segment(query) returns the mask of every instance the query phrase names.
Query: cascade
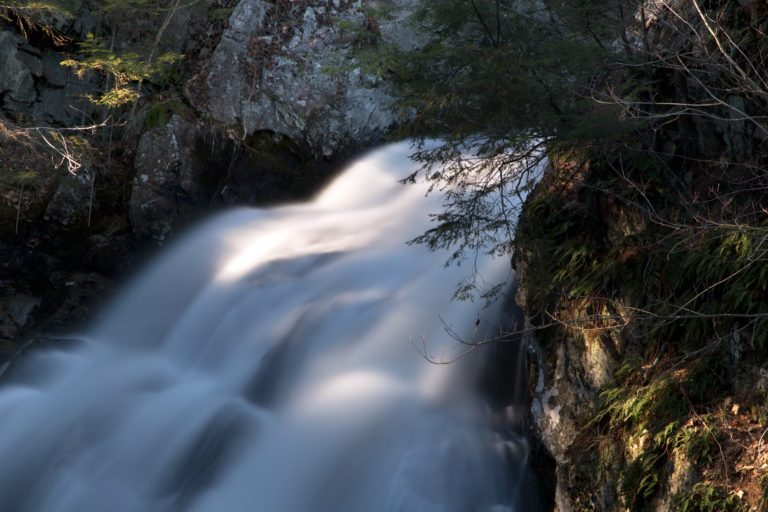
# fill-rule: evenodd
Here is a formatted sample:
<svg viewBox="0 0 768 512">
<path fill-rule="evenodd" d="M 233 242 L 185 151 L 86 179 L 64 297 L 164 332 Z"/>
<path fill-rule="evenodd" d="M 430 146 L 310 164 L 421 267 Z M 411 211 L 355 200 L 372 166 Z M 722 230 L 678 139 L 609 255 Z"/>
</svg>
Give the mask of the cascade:
<svg viewBox="0 0 768 512">
<path fill-rule="evenodd" d="M 440 194 L 425 196 L 426 186 L 397 183 L 413 171 L 407 142 L 375 150 L 353 164 L 311 202 L 268 209 L 239 209 L 223 213 L 184 236 L 135 280 L 86 331 L 70 336 L 77 342 L 35 352 L 14 365 L 0 385 L 0 509 L 17 512 L 154 511 L 370 512 L 380 511 L 489 512 L 529 511 L 537 506 L 526 467 L 526 439 L 506 428 L 476 390 L 486 351 L 479 349 L 449 365 L 428 364 L 410 342 L 449 359 L 464 348 L 446 332 L 445 325 L 470 340 L 477 322 L 490 334 L 504 321 L 500 300 L 493 306 L 450 300 L 455 285 L 471 270 L 490 285 L 510 279 L 509 261 L 480 256 L 468 266 L 444 267 L 447 254 L 403 243 L 430 227 L 426 212 L 439 210 Z"/>
</svg>

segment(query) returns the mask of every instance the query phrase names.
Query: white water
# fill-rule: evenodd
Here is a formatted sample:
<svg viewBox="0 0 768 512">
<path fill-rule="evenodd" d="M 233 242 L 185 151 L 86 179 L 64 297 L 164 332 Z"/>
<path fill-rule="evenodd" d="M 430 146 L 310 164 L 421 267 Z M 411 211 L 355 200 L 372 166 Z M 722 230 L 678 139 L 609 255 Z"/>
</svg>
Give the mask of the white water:
<svg viewBox="0 0 768 512">
<path fill-rule="evenodd" d="M 266 210 L 240 209 L 217 217 L 183 239 L 138 279 L 75 349 L 44 351 L 28 357 L 12 371 L 0 391 L 0 510 L 17 512 L 150 511 L 370 512 L 377 511 L 455 512 L 529 510 L 530 482 L 522 469 L 527 452 L 523 440 L 492 428 L 490 410 L 474 390 L 480 350 L 450 366 L 429 365 L 408 342 L 424 338 L 431 353 L 445 347 L 445 358 L 461 348 L 445 333 L 440 316 L 469 338 L 478 317 L 478 305 L 448 301 L 455 285 L 468 269 L 442 266 L 446 255 L 403 244 L 429 227 L 425 212 L 438 210 L 439 198 L 424 199 L 424 188 L 396 183 L 411 172 L 408 145 L 403 143 L 375 151 L 357 162 L 311 203 Z M 509 277 L 508 261 L 477 261 L 479 273 L 492 284 Z M 481 310 L 482 324 L 496 324 L 499 310 Z"/>
</svg>

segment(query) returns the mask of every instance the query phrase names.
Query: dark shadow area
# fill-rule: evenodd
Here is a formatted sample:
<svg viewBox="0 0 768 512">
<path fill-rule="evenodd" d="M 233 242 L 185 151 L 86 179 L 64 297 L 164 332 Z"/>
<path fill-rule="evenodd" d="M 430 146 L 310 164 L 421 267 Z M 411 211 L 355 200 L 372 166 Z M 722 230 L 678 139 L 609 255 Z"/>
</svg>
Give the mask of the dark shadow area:
<svg viewBox="0 0 768 512">
<path fill-rule="evenodd" d="M 550 452 L 537 436 L 530 417 L 530 396 L 527 359 L 527 349 L 523 335 L 513 333 L 518 329 L 522 329 L 525 324 L 523 311 L 514 301 L 514 288 L 508 296 L 504 309 L 507 314 L 505 330 L 511 334 L 485 348 L 487 352 L 485 365 L 479 379 L 478 387 L 493 415 L 495 427 L 506 439 L 513 440 L 520 435 L 526 439 L 527 457 L 527 469 L 521 477 L 525 480 L 518 485 L 520 489 L 529 491 L 526 496 L 521 497 L 520 510 L 531 511 L 551 511 L 555 508 L 556 463 Z M 510 464 L 516 463 L 510 456 Z"/>
</svg>

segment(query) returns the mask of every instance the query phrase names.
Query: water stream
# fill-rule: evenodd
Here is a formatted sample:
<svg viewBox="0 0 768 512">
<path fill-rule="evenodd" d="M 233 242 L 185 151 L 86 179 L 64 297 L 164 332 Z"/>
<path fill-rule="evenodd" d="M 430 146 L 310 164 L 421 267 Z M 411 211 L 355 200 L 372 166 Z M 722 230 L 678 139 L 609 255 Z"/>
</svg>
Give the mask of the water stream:
<svg viewBox="0 0 768 512">
<path fill-rule="evenodd" d="M 181 239 L 135 281 L 87 332 L 75 334 L 76 346 L 48 349 L 22 359 L 5 378 L 0 391 L 0 510 L 18 512 L 151 511 L 370 512 L 381 511 L 492 512 L 533 510 L 536 502 L 526 469 L 527 442 L 508 428 L 510 411 L 492 407 L 477 391 L 476 382 L 488 351 L 479 350 L 449 366 L 428 364 L 409 341 L 449 358 L 463 348 L 446 333 L 442 318 L 461 336 L 471 338 L 477 320 L 488 333 L 505 321 L 500 301 L 486 310 L 476 303 L 449 301 L 456 284 L 471 268 L 443 266 L 446 255 L 403 244 L 430 226 L 425 212 L 439 210 L 439 196 L 425 197 L 425 188 L 396 183 L 412 171 L 407 143 L 377 149 L 352 165 L 312 202 L 269 209 L 238 209 L 218 216 Z M 480 258 L 475 262 L 480 277 L 490 285 L 510 277 L 509 261 Z"/>
</svg>

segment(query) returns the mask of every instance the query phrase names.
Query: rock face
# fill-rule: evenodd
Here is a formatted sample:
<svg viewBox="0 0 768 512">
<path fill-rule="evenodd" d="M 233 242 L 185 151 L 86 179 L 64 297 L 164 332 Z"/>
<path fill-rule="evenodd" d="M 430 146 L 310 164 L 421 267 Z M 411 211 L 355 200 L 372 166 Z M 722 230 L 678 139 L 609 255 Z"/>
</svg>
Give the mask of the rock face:
<svg viewBox="0 0 768 512">
<path fill-rule="evenodd" d="M 24 55 L 19 48 L 19 42 L 12 33 L 3 31 L 0 35 L 0 93 L 5 93 L 3 107 L 7 108 L 12 102 L 30 104 L 36 100 L 37 96 L 34 86 L 33 72 L 41 72 L 41 64 L 31 55 Z"/>
<path fill-rule="evenodd" d="M 88 214 L 93 204 L 91 194 L 91 188 L 94 177 L 92 172 L 82 168 L 76 175 L 68 174 L 63 177 L 53 196 L 47 205 L 44 216 L 45 221 L 55 221 L 64 226 L 71 226 L 77 223 L 87 223 Z"/>
<path fill-rule="evenodd" d="M 551 303 L 552 295 L 549 290 L 553 283 L 552 262 L 545 259 L 559 247 L 548 245 L 551 240 L 541 240 L 541 232 L 529 225 L 540 226 L 539 222 L 546 222 L 547 227 L 566 224 L 573 227 L 562 235 L 567 240 L 578 239 L 581 233 L 595 231 L 594 204 L 587 204 L 576 187 L 560 187 L 559 176 L 565 175 L 573 179 L 583 179 L 584 168 L 560 166 L 554 171 L 551 167 L 525 205 L 528 222 L 521 221 L 516 236 L 518 244 L 515 260 L 515 275 L 519 285 L 515 299 L 527 316 L 524 342 L 528 348 L 529 368 L 530 415 L 533 436 L 541 441 L 546 451 L 556 461 L 554 499 L 555 509 L 560 512 L 569 512 L 582 509 L 615 510 L 618 506 L 618 468 L 606 478 L 606 485 L 592 496 L 589 503 L 580 500 L 579 492 L 584 480 L 582 472 L 592 470 L 593 466 L 608 468 L 613 461 L 606 458 L 602 466 L 586 462 L 584 454 L 593 441 L 585 430 L 585 425 L 594 418 L 599 391 L 612 380 L 616 366 L 624 356 L 627 332 L 620 329 L 582 328 L 578 320 L 592 315 L 591 302 L 584 300 L 563 301 L 569 307 L 560 307 L 560 302 Z M 548 196 L 553 189 L 559 191 L 556 210 L 537 218 L 530 210 L 536 202 Z M 621 231 L 621 215 L 606 215 L 613 230 Z M 610 239 L 619 235 L 601 225 L 600 233 Z M 529 322 L 532 318 L 537 326 L 551 324 L 545 328 L 535 328 Z M 622 300 L 617 299 L 611 303 L 617 306 Z M 624 310 L 613 312 L 621 316 Z"/>
<path fill-rule="evenodd" d="M 193 117 L 174 114 L 166 124 L 146 131 L 140 138 L 134 162 L 135 175 L 132 182 L 129 212 L 133 233 L 140 238 L 162 243 L 180 227 L 203 214 L 223 206 L 240 205 L 263 205 L 300 198 L 313 191 L 327 174 L 323 166 L 303 159 L 293 144 L 277 134 L 265 133 L 252 137 L 241 143 L 200 122 Z"/>
<path fill-rule="evenodd" d="M 390 86 L 362 72 L 352 53 L 377 38 L 403 45 L 418 44 L 420 35 L 404 22 L 416 0 L 359 1 L 339 0 L 268 1 L 262 0 L 206 0 L 183 5 L 166 20 L 162 14 L 128 19 L 89 0 L 67 0 L 65 8 L 31 8 L 23 13 L 26 26 L 14 7 L 4 7 L 0 27 L 0 208 L 0 244 L 37 256 L 13 259 L 14 276 L 0 325 L 4 338 L 17 345 L 33 325 L 70 300 L 81 281 L 61 277 L 62 269 L 115 275 L 130 265 L 135 247 L 167 241 L 180 226 L 221 205 L 268 204 L 307 197 L 329 176 L 336 158 L 377 141 L 397 121 L 388 108 L 396 98 Z M 71 57 L 89 33 L 117 33 L 115 39 L 103 42 L 116 52 L 142 52 L 156 43 L 157 56 L 169 51 L 187 56 L 169 83 L 143 82 L 143 99 L 135 109 L 112 112 L 110 119 L 131 120 L 109 131 L 60 131 L 88 153 L 76 176 L 67 174 L 55 154 L 51 159 L 41 135 L 28 127 L 70 128 L 90 125 L 106 118 L 111 113 L 90 103 L 86 95 L 99 96 L 114 79 L 94 71 L 79 77 L 61 62 Z M 41 297 L 41 302 L 30 310 L 28 297 Z M 38 283 L 33 288 L 20 286 L 27 281 Z M 27 129 L 20 138 L 12 131 Z M 48 263 L 37 264 L 38 255 Z"/>
<path fill-rule="evenodd" d="M 341 153 L 362 147 L 381 138 L 397 121 L 389 108 L 395 100 L 395 92 L 384 82 L 362 72 L 352 56 L 353 50 L 377 37 L 405 46 L 417 44 L 422 36 L 405 22 L 414 0 L 388 2 L 387 15 L 377 19 L 358 2 L 339 1 L 269 2 L 262 0 L 242 0 L 237 3 L 216 46 L 196 67 L 201 68 L 185 85 L 185 95 L 206 119 L 225 125 L 228 139 L 208 155 L 199 149 L 215 138 L 204 124 L 187 116 L 174 115 L 165 126 L 154 128 L 141 135 L 134 163 L 135 172 L 130 203 L 130 218 L 136 235 L 160 241 L 167 239 L 182 222 L 217 204 L 261 204 L 298 196 L 318 182 L 318 166 L 301 164 L 320 157 L 326 161 Z M 378 2 L 369 2 L 366 8 L 379 8 Z"/>
<path fill-rule="evenodd" d="M 174 115 L 166 125 L 149 130 L 142 135 L 136 152 L 135 165 L 136 174 L 133 183 L 130 207 L 130 217 L 137 235 L 163 241 L 173 232 L 180 218 L 191 214 L 191 211 L 204 205 L 209 199 L 210 194 L 205 192 L 201 184 L 204 170 L 201 163 L 193 154 L 197 144 L 198 133 L 196 124 L 185 120 L 180 115 Z"/>
<path fill-rule="evenodd" d="M 528 347 L 532 380 L 530 384 L 530 410 L 534 437 L 539 439 L 556 462 L 555 477 L 555 505 L 558 512 L 571 512 L 574 508 L 571 503 L 571 468 L 579 463 L 574 458 L 580 456 L 578 443 L 582 425 L 592 416 L 598 389 L 604 384 L 617 360 L 616 352 L 606 348 L 605 340 L 592 339 L 576 340 L 568 336 L 534 335 L 530 325 L 526 325 L 524 342 Z M 516 273 L 520 286 L 515 300 L 528 312 L 529 305 L 526 296 L 526 291 L 529 281 L 538 278 L 527 274 L 524 262 L 518 259 Z M 614 489 L 609 488 L 599 510 L 613 510 Z"/>
<path fill-rule="evenodd" d="M 237 127 L 240 138 L 265 130 L 285 135 L 308 146 L 315 154 L 330 157 L 342 149 L 367 144 L 380 138 L 397 120 L 389 108 L 396 98 L 391 88 L 361 71 L 351 54 L 361 37 L 378 37 L 405 46 L 417 44 L 420 35 L 405 22 L 413 0 L 394 1 L 386 20 L 364 15 L 361 2 L 327 1 L 275 3 L 258 0 L 241 0 L 231 15 L 229 25 L 201 75 L 187 91 L 194 105 L 217 121 Z"/>
<path fill-rule="evenodd" d="M 0 314 L 3 318 L 3 322 L 0 325 L 0 352 L 5 351 L 6 346 L 10 347 L 12 341 L 20 334 L 31 318 L 35 310 L 41 304 L 41 298 L 31 295 L 21 293 L 19 294 L 9 294 L 4 296 L 0 302 Z"/>
<path fill-rule="evenodd" d="M 40 48 L 33 46 L 23 37 L 0 27 L 0 94 L 3 110 L 14 117 L 24 116 L 38 120 L 41 124 L 56 123 L 63 125 L 72 125 L 88 119 L 88 115 L 93 113 L 93 109 L 84 95 L 93 91 L 93 84 L 87 77 L 83 80 L 77 79 L 69 69 L 60 65 L 63 58 L 61 54 L 48 48 Z"/>
</svg>

